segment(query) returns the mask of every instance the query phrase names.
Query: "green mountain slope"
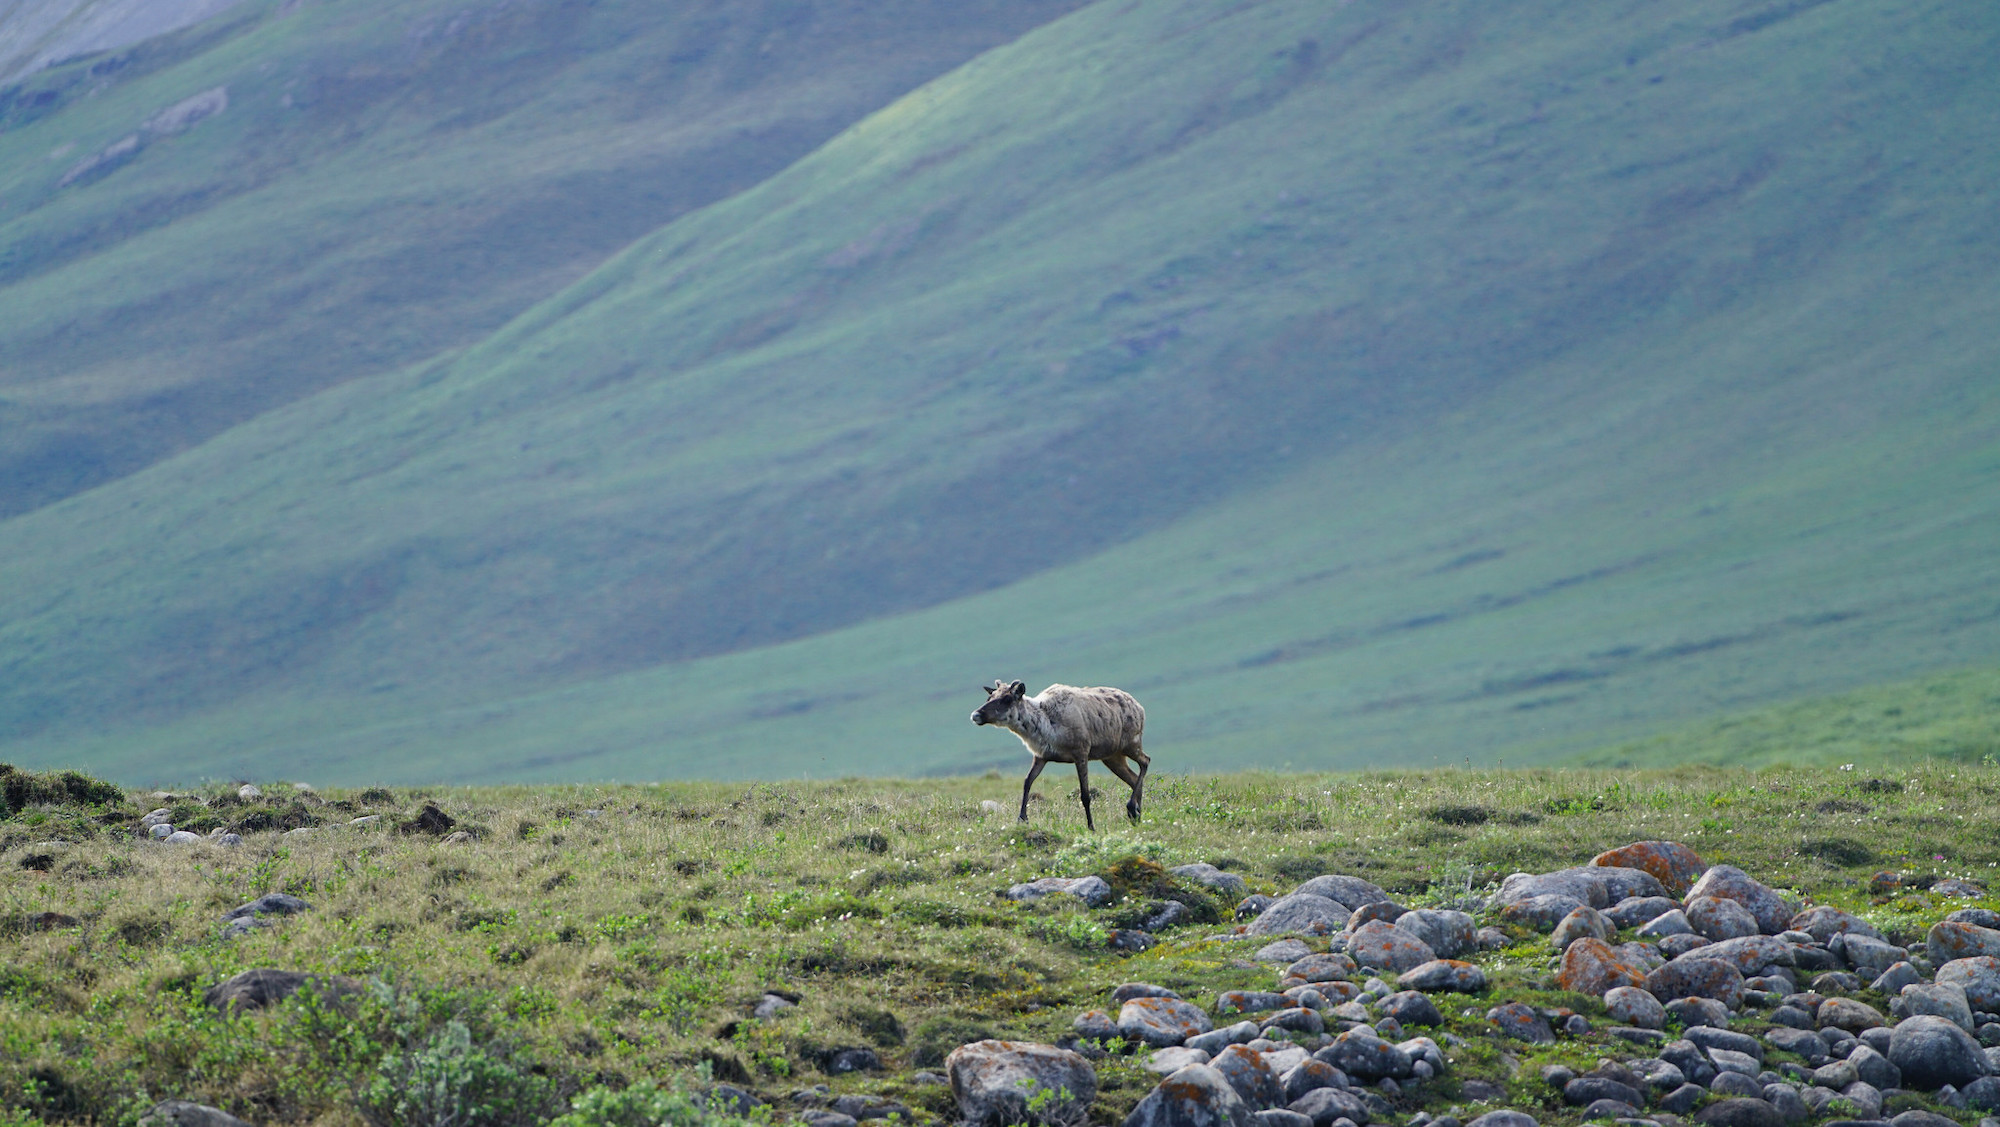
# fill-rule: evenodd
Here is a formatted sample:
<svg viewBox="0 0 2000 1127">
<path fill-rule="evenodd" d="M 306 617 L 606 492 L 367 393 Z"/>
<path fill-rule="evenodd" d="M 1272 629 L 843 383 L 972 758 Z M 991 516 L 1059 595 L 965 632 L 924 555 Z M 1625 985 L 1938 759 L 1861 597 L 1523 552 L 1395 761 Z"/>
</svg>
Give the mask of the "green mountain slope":
<svg viewBox="0 0 2000 1127">
<path fill-rule="evenodd" d="M 977 0 L 944 8 L 919 0 L 763 0 L 666 4 L 548 0 L 498 4 L 356 0 L 309 4 L 253 0 L 195 27 L 75 60 L 0 90 L 0 516 L 14 515 L 140 468 L 269 409 L 350 379 L 393 369 L 475 341 L 661 223 L 765 179 L 856 119 L 927 79 L 1074 6 L 1081 0 Z M 76 21 L 154 20 L 185 4 L 98 5 L 71 13 Z"/>
<path fill-rule="evenodd" d="M 1020 752 L 963 722 L 979 678 L 1121 682 L 1149 704 L 1151 745 L 1177 767 L 1346 765 L 1560 754 L 1704 714 L 2000 656 L 2000 616 L 1985 560 L 1999 492 L 1995 157 L 1974 145 L 2000 98 L 1985 76 L 2000 17 L 1945 4 L 1413 5 L 1155 3 L 1091 5 L 914 92 L 757 188 L 673 223 L 451 361 L 352 383 L 267 415 L 149 471 L 0 525 L 0 719 L 20 760 L 71 758 L 132 778 L 294 761 L 331 779 L 969 770 Z"/>
</svg>

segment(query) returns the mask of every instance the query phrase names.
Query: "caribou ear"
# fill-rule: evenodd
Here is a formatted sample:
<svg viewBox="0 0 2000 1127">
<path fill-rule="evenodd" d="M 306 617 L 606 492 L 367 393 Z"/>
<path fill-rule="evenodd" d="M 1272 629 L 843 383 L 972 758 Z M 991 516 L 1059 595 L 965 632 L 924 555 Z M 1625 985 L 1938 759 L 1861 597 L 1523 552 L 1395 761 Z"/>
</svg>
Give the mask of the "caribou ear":
<svg viewBox="0 0 2000 1127">
<path fill-rule="evenodd" d="M 987 685 L 989 686 L 982 686 L 982 691 L 990 695 L 994 690 L 995 686 Z"/>
<path fill-rule="evenodd" d="M 1025 695 L 1025 684 L 1021 681 L 1017 681 L 1012 682 L 1011 689 L 1016 696 L 1021 696 Z"/>
</svg>

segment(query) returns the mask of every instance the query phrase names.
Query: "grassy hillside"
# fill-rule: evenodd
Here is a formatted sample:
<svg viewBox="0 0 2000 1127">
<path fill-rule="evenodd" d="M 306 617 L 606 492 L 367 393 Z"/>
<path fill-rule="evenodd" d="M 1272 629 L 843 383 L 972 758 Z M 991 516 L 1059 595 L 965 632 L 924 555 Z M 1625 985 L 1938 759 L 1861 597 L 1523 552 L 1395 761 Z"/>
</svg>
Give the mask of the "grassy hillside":
<svg viewBox="0 0 2000 1127">
<path fill-rule="evenodd" d="M 2000 494 L 1992 157 L 1963 145 L 2000 107 L 1985 73 L 2000 19 L 1948 5 L 1408 6 L 1387 12 L 1298 1 L 1230 10 L 1162 1 L 1087 7 L 912 93 L 757 188 L 674 222 L 452 360 L 349 384 L 265 416 L 147 472 L 0 525 L 0 716 L 21 760 L 86 762 L 129 779 L 240 771 L 278 756 L 352 779 L 717 776 L 973 769 L 1020 753 L 963 723 L 972 685 L 995 674 L 1130 686 L 1152 709 L 1151 744 L 1178 766 L 1422 763 L 1566 753 L 1702 716 L 2000 656 L 1986 548 Z"/>
<path fill-rule="evenodd" d="M 1015 0 L 952 5 L 840 0 L 578 4 L 547 0 L 495 5 L 357 0 L 307 4 L 252 0 L 193 27 L 75 60 L 0 90 L 0 517 L 17 514 L 141 468 L 270 409 L 351 379 L 395 369 L 474 342 L 660 224 L 767 178 L 867 112 L 983 50 L 1075 6 L 1077 0 Z"/>
<path fill-rule="evenodd" d="M 1204 776 L 1156 779 L 1141 827 L 1085 833 L 1067 780 L 1045 781 L 1028 830 L 979 806 L 1015 794 L 1012 780 L 859 780 L 814 784 L 307 790 L 279 782 L 247 802 L 230 786 L 73 804 L 30 802 L 0 824 L 0 1116 L 56 1122 L 129 1123 L 159 1098 L 197 1099 L 265 1123 L 361 1124 L 383 1082 L 425 1067 L 438 1086 L 483 1082 L 494 1099 L 478 1123 L 542 1122 L 587 1089 L 685 1077 L 700 1065 L 773 1101 L 811 1084 L 902 1101 L 918 1121 L 951 1120 L 950 1090 L 916 1077 L 959 1043 L 990 1035 L 1053 1042 L 1118 982 L 1159 982 L 1205 1004 L 1221 989 L 1270 988 L 1272 972 L 1247 960 L 1266 941 L 1212 942 L 1233 908 L 1150 867 L 1208 860 L 1270 894 L 1323 871 L 1364 875 L 1410 906 L 1452 906 L 1514 871 L 1564 867 L 1631 840 L 1674 839 L 1813 902 L 1860 912 L 1902 944 L 1952 909 L 2000 899 L 1955 900 L 1923 891 L 1944 875 L 1993 886 L 2000 855 L 2000 781 L 1991 769 L 1916 768 L 1869 773 L 1816 770 L 1543 771 Z M 1566 1127 L 1583 1116 L 1549 1098 L 1537 1065 L 1594 1061 L 1617 1050 L 1598 998 L 1547 992 L 1548 939 L 1515 925 L 1510 949 L 1481 957 L 1493 986 L 1445 1011 L 1456 1079 L 1509 1077 L 1481 1015 L 1503 997 L 1577 1008 L 1599 1027 L 1592 1036 L 1531 1048 L 1506 1101 Z M 202 1003 L 202 991 L 250 966 L 354 977 L 364 991 L 342 1005 L 287 1004 L 229 1018 Z M 1019 880 L 1106 873 L 1125 899 L 1095 912 L 1063 897 L 1021 906 L 994 895 Z M 1093 1123 L 1116 1123 L 1156 1081 L 1133 1056 L 1101 1060 Z M 1106 950 L 1105 932 L 1153 912 L 1164 894 L 1189 903 L 1196 917 L 1136 956 Z M 312 907 L 237 939 L 219 938 L 222 913 L 270 891 L 301 897 Z M 240 827 L 241 846 L 164 846 L 137 840 L 137 819 L 156 805 L 193 832 Z M 1453 1082 L 1396 1095 L 1396 1119 L 1462 1104 Z M 828 1049 L 869 1047 L 883 1070 L 832 1074 Z M 787 992 L 799 1007 L 765 1022 L 748 1010 L 770 990 Z M 1868 880 L 1880 868 L 1904 874 L 1898 895 L 1870 898 Z M 455 1020 L 472 1038 L 456 1057 L 439 1036 Z M 412 826 L 427 801 L 457 825 Z M 1735 1028 L 1760 1029 L 1769 1012 L 1746 1007 Z M 549 1110 L 508 1117 L 509 1098 Z"/>
</svg>

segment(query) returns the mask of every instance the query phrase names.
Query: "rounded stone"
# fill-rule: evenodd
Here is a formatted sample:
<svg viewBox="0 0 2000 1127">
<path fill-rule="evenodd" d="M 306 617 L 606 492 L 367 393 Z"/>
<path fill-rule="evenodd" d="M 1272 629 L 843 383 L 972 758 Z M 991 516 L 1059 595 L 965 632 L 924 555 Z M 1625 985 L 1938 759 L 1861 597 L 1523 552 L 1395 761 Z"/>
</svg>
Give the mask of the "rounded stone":
<svg viewBox="0 0 2000 1127">
<path fill-rule="evenodd" d="M 1636 869 L 1652 875 L 1670 895 L 1680 896 L 1707 868 L 1696 853 L 1682 843 L 1666 841 L 1642 841 L 1598 854 L 1592 861 L 1593 866 Z"/>
<path fill-rule="evenodd" d="M 1582 937 L 1572 942 L 1564 952 L 1557 984 L 1563 989 L 1600 997 L 1613 988 L 1642 986 L 1650 980 L 1647 971 L 1625 960 L 1618 951 L 1598 937 Z"/>
<path fill-rule="evenodd" d="M 1030 1122 L 1063 1123 L 1082 1120 L 1097 1093 L 1095 1070 L 1084 1056 L 1051 1045 L 999 1040 L 983 1040 L 958 1047 L 946 1058 L 945 1069 L 963 1122 L 980 1127 L 999 1127 Z M 1038 1110 L 1030 1112 L 1031 1101 Z"/>
<path fill-rule="evenodd" d="M 1224 871 L 1209 863 L 1194 863 L 1173 868 L 1169 871 L 1174 875 L 1201 885 L 1231 899 L 1241 898 L 1247 891 L 1247 884 L 1242 877 Z"/>
<path fill-rule="evenodd" d="M 1970 1034 L 1944 1018 L 1925 1015 L 1910 1018 L 1894 1027 L 1887 1059 L 1901 1071 L 1904 1086 L 1933 1091 L 1945 1084 L 1960 1088 L 1989 1073 L 1990 1065 L 1980 1045 Z"/>
<path fill-rule="evenodd" d="M 1858 1033 L 1863 1030 L 1886 1024 L 1883 1015 L 1874 1008 L 1854 999 L 1842 998 L 1830 998 L 1821 1003 L 1815 1016 L 1820 1029 L 1836 1028 Z"/>
<path fill-rule="evenodd" d="M 1285 1102 L 1283 1086 L 1278 1075 L 1265 1060 L 1264 1054 L 1243 1045 L 1231 1045 L 1222 1050 L 1209 1062 L 1209 1066 L 1222 1074 L 1243 1101 L 1253 1110 L 1284 1106 Z"/>
<path fill-rule="evenodd" d="M 1312 954 L 1294 962 L 1284 970 L 1285 977 L 1298 978 L 1308 983 L 1320 983 L 1348 979 L 1358 969 L 1354 960 L 1345 954 Z"/>
<path fill-rule="evenodd" d="M 1734 900 L 1750 911 L 1764 934 L 1775 935 L 1787 929 L 1791 920 L 1798 912 L 1798 907 L 1768 887 L 1734 866 L 1717 865 L 1710 868 L 1689 889 L 1685 899 L 1689 903 L 1706 895 Z"/>
<path fill-rule="evenodd" d="M 1643 985 L 1655 997 L 1663 1001 L 1694 997 L 1713 999 L 1732 1010 L 1741 1004 L 1744 979 L 1736 967 L 1727 962 L 1688 955 L 1674 960 L 1648 974 Z"/>
<path fill-rule="evenodd" d="M 1505 1036 L 1532 1043 L 1543 1044 L 1554 1043 L 1554 1034 L 1547 1021 L 1539 1012 L 1524 1003 L 1508 1002 L 1489 1010 L 1485 1016 L 1487 1021 L 1497 1026 Z"/>
<path fill-rule="evenodd" d="M 1372 1117 L 1368 1105 L 1357 1093 L 1345 1088 L 1324 1087 L 1309 1091 L 1289 1105 L 1288 1109 L 1307 1117 L 1315 1127 L 1332 1127 L 1343 1119 L 1355 1124 L 1367 1124 Z M 1128 1118 L 1126 1127 L 1134 1127 Z"/>
<path fill-rule="evenodd" d="M 1487 981 L 1484 971 L 1476 965 L 1453 959 L 1435 959 L 1419 965 L 1399 975 L 1396 984 L 1408 990 L 1439 992 L 1453 991 L 1467 993 L 1476 993 L 1486 988 Z"/>
<path fill-rule="evenodd" d="M 1254 936 L 1289 933 L 1326 934 L 1344 927 L 1351 913 L 1346 907 L 1330 898 L 1310 893 L 1299 892 L 1279 899 L 1268 906 L 1248 926 L 1246 934 Z"/>
<path fill-rule="evenodd" d="M 1774 1106 L 1761 1098 L 1737 1097 L 1725 1099 L 1701 1109 L 1694 1117 L 1695 1121 L 1713 1127 L 1787 1127 L 1784 1118 Z"/>
<path fill-rule="evenodd" d="M 1604 992 L 1604 1001 L 1610 1016 L 1615 1022 L 1644 1029 L 1663 1029 L 1665 1021 L 1664 1005 L 1652 994 L 1639 986 L 1615 986 Z"/>
<path fill-rule="evenodd" d="M 1933 960 L 1943 959 L 1947 961 L 1982 956 L 2000 956 L 2000 931 L 1970 923 L 1947 920 L 1933 926 L 1927 935 L 1926 949 Z"/>
<path fill-rule="evenodd" d="M 1690 899 L 1684 910 L 1689 923 L 1695 933 L 1716 941 L 1760 935 L 1759 922 L 1749 909 L 1734 900 L 1715 896 L 1703 896 Z"/>
<path fill-rule="evenodd" d="M 1419 938 L 1386 922 L 1374 921 L 1364 925 L 1349 936 L 1347 949 L 1359 964 L 1400 972 L 1411 970 L 1437 958 L 1435 952 Z"/>
<path fill-rule="evenodd" d="M 1938 984 L 1952 984 L 1962 988 L 1972 1009 L 1986 1013 L 2000 1013 L 2000 957 L 1985 955 L 1951 960 L 1938 968 L 1935 979 Z"/>
<path fill-rule="evenodd" d="M 1209 1032 L 1213 1026 L 1207 1014 L 1198 1007 L 1178 999 L 1149 997 L 1131 999 L 1121 1007 L 1117 1023 L 1120 1034 L 1129 1040 L 1138 1041 L 1154 1047 L 1178 1046 L 1190 1037 Z"/>
<path fill-rule="evenodd" d="M 1391 900 L 1386 891 L 1373 883 L 1357 877 L 1337 874 L 1327 874 L 1312 878 L 1296 888 L 1293 894 L 1309 894 L 1332 900 L 1340 904 L 1351 912 L 1365 905 Z"/>
</svg>

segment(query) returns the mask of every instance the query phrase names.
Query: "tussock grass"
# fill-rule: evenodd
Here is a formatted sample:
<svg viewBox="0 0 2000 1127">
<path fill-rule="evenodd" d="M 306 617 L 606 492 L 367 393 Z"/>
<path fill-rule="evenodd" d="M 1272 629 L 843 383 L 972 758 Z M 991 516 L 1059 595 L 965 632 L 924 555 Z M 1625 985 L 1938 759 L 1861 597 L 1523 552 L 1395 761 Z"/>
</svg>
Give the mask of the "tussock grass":
<svg viewBox="0 0 2000 1127">
<path fill-rule="evenodd" d="M 1352 775 L 1245 775 L 1155 778 L 1142 824 L 1086 833 L 1071 788 L 1043 786 L 1026 827 L 979 804 L 1013 791 L 1012 778 L 596 787 L 424 788 L 314 794 L 275 784 L 248 804 L 218 786 L 166 800 L 35 806 L 0 824 L 0 1088 L 11 1107 L 59 1121 L 126 1122 L 159 1097 L 199 1098 L 267 1123 L 359 1123 L 367 1084 L 463 1026 L 468 1043 L 530 1078 L 550 1108 L 591 1089 L 706 1072 L 776 1097 L 810 1082 L 897 1097 L 924 1115 L 948 1112 L 948 1091 L 910 1079 L 961 1042 L 990 1034 L 1053 1041 L 1120 980 L 1155 980 L 1193 995 L 1269 984 L 1217 924 L 1186 927 L 1137 957 L 1103 950 L 1102 931 L 1155 896 L 1183 891 L 1149 865 L 1211 860 L 1271 893 L 1321 871 L 1357 872 L 1413 904 L 1460 902 L 1516 869 L 1556 868 L 1633 839 L 1674 838 L 1815 900 L 1862 910 L 1895 932 L 1913 932 L 1948 909 L 1918 887 L 1945 873 L 2000 880 L 2000 773 L 1981 766 L 1904 770 L 1449 771 Z M 304 996 L 270 1010 L 224 1018 L 201 1004 L 203 989 L 257 965 L 352 977 L 363 990 L 345 1001 Z M 132 828 L 154 802 L 232 826 L 298 809 L 323 824 L 302 834 L 252 830 L 240 847 L 166 847 L 138 840 Z M 1132 892 L 1095 913 L 1061 895 L 1027 907 L 994 895 L 1022 879 L 1092 872 L 1115 876 Z M 218 938 L 222 912 L 272 890 L 305 897 L 315 908 L 232 942 Z M 1109 1060 L 1096 1117 L 1121 1115 L 1150 1085 L 1133 1061 Z M 874 1049 L 889 1071 L 827 1077 L 828 1053 L 848 1046 Z M 450 813 L 470 841 L 400 831 L 428 802 Z M 1527 936 L 1497 974 L 1524 989 L 1545 969 Z M 1908 873 L 1910 890 L 1895 900 L 1867 901 L 1866 877 L 1882 867 Z M 797 1007 L 767 1022 L 748 1016 L 767 990 L 797 999 Z M 31 917 L 53 910 L 77 922 L 43 931 Z M 37 849 L 58 858 L 45 871 L 20 866 Z M 387 815 L 368 828 L 339 825 L 360 811 Z"/>
</svg>

